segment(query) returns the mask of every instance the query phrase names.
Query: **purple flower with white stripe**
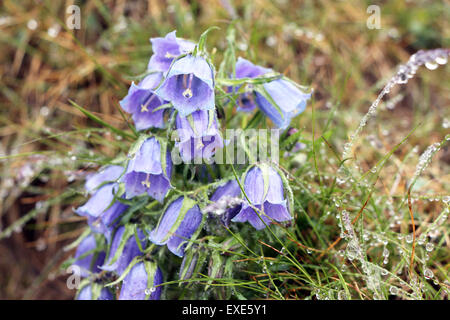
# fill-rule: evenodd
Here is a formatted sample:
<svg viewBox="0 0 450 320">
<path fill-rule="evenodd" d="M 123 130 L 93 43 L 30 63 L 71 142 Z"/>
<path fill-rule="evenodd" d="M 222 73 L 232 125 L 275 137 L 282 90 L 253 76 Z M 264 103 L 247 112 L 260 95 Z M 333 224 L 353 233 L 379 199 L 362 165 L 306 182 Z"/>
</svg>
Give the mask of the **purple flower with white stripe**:
<svg viewBox="0 0 450 320">
<path fill-rule="evenodd" d="M 84 187 L 92 195 L 86 203 L 75 210 L 78 215 L 88 217 L 88 223 L 93 231 L 104 234 L 107 239 L 109 239 L 112 228 L 117 224 L 119 216 L 129 207 L 126 205 L 121 203 L 115 199 L 115 195 L 118 189 L 118 185 L 116 181 L 122 174 L 124 170 L 121 166 L 112 165 L 107 167 L 99 173 L 89 176 Z"/>
<path fill-rule="evenodd" d="M 106 255 L 104 251 L 99 251 L 97 248 L 97 243 L 94 234 L 90 234 L 81 241 L 77 248 L 74 258 L 75 262 L 72 264 L 80 268 L 80 277 L 88 277 L 92 273 L 97 273 L 101 271 L 100 267 L 103 263 Z"/>
<path fill-rule="evenodd" d="M 144 130 L 150 128 L 164 128 L 164 109 L 156 110 L 155 109 L 166 103 L 156 95 L 155 96 L 153 89 L 158 86 L 162 79 L 162 73 L 158 72 L 159 73 L 152 73 L 148 75 L 136 86 L 133 81 L 130 87 L 127 96 L 119 102 L 122 108 L 122 109 L 131 114 L 137 130 Z"/>
<path fill-rule="evenodd" d="M 174 61 L 167 74 L 162 84 L 155 91 L 158 96 L 162 99 L 171 102 L 174 108 L 184 117 L 197 110 L 211 110 L 215 108 L 214 89 L 214 73 L 213 69 L 206 60 L 206 59 L 200 56 L 187 55 L 175 61 Z"/>
<path fill-rule="evenodd" d="M 193 51 L 196 43 L 180 38 L 176 38 L 176 31 L 172 31 L 164 37 L 151 38 L 150 40 L 152 47 L 154 53 L 150 59 L 148 66 L 148 70 L 155 70 L 163 72 L 166 72 L 169 68 L 173 60 L 182 54 L 184 54 Z"/>
<path fill-rule="evenodd" d="M 167 149 L 165 155 L 162 155 L 160 142 L 156 138 L 152 137 L 143 142 L 140 148 L 129 162 L 126 172 L 123 178 L 125 185 L 126 198 L 131 198 L 145 193 L 162 203 L 170 187 L 170 180 L 172 169 L 172 162 L 169 151 Z"/>
<path fill-rule="evenodd" d="M 250 201 L 251 205 L 245 200 L 240 211 L 232 220 L 234 222 L 244 222 L 248 221 L 252 226 L 258 230 L 264 229 L 268 225 L 274 220 L 280 222 L 293 219 L 289 212 L 283 189 L 283 183 L 279 173 L 268 165 L 259 165 L 251 168 L 246 174 L 244 178 L 244 189 L 247 196 Z M 255 211 L 254 206 L 257 209 L 258 215 Z M 265 224 L 260 220 L 264 220 Z"/>
<path fill-rule="evenodd" d="M 150 241 L 158 245 L 166 245 L 171 252 L 178 256 L 182 257 L 187 243 L 191 237 L 198 228 L 202 220 L 202 214 L 199 207 L 192 199 L 185 197 L 179 197 L 168 206 L 156 228 L 150 233 Z"/>
<path fill-rule="evenodd" d="M 155 263 L 148 261 L 142 261 L 137 263 L 130 269 L 129 273 L 125 276 L 120 293 L 119 300 L 159 300 L 162 292 L 162 286 L 156 287 L 163 282 L 162 273 L 160 269 Z"/>
<path fill-rule="evenodd" d="M 215 111 L 211 110 L 211 111 L 200 110 L 194 112 L 186 117 L 184 117 L 178 114 L 176 120 L 176 125 L 178 134 L 180 141 L 176 144 L 179 149 L 182 160 L 187 163 L 194 159 L 210 159 L 215 153 L 217 149 L 222 148 L 224 144 L 218 126 L 217 120 L 215 115 Z"/>
<path fill-rule="evenodd" d="M 103 270 L 115 272 L 119 275 L 123 273 L 128 266 L 131 261 L 137 256 L 142 254 L 142 253 L 136 240 L 133 227 L 130 225 L 125 226 L 120 226 L 117 230 L 114 236 L 111 246 L 108 261 L 100 268 Z M 147 240 L 145 234 L 141 230 L 137 229 L 137 234 L 141 245 L 144 250 Z"/>
</svg>

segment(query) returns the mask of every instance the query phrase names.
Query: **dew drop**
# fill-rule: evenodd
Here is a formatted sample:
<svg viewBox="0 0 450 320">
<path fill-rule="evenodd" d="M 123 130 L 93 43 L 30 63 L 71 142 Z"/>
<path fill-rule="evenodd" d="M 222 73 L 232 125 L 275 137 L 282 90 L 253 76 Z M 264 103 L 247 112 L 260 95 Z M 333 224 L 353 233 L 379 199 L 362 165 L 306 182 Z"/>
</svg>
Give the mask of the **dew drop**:
<svg viewBox="0 0 450 320">
<path fill-rule="evenodd" d="M 412 243 L 413 241 L 413 236 L 411 235 L 407 235 L 405 238 L 406 242 L 408 243 Z"/>
<path fill-rule="evenodd" d="M 391 286 L 389 289 L 390 294 L 395 295 L 399 294 L 398 293 L 398 288 L 394 286 Z"/>
<path fill-rule="evenodd" d="M 434 247 L 434 244 L 432 243 L 427 243 L 425 247 L 426 251 L 430 252 L 433 251 Z"/>
<path fill-rule="evenodd" d="M 433 272 L 429 269 L 425 269 L 424 271 L 424 275 L 426 279 L 432 279 L 434 276 Z"/>
</svg>

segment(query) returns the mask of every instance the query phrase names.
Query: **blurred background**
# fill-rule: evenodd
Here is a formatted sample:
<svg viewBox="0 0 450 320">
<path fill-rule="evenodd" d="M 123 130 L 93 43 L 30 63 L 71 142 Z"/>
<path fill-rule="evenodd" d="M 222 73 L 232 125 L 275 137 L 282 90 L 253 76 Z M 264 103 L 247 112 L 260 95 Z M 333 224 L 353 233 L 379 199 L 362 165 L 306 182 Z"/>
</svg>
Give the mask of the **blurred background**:
<svg viewBox="0 0 450 320">
<path fill-rule="evenodd" d="M 144 72 L 151 53 L 149 37 L 163 36 L 176 28 L 178 36 L 196 40 L 205 29 L 214 25 L 222 29 L 209 33 L 208 49 L 216 48 L 215 61 L 219 61 L 226 45 L 225 30 L 232 20 L 237 20 L 237 46 L 239 55 L 280 71 L 302 84 L 313 87 L 319 135 L 320 124 L 331 120 L 335 129 L 330 141 L 339 150 L 354 130 L 383 85 L 396 71 L 397 64 L 406 62 L 412 54 L 421 49 L 450 47 L 450 2 L 426 0 L 390 1 L 311 1 L 267 0 L 246 1 L 230 0 L 188 1 L 152 0 L 19 1 L 2 0 L 0 7 L 0 299 L 72 299 L 76 292 L 66 287 L 67 274 L 58 267 L 74 250 L 62 250 L 84 231 L 85 222 L 72 211 L 75 204 L 84 202 L 79 188 L 86 173 L 101 165 L 100 159 L 107 159 L 122 151 L 117 137 L 89 120 L 69 103 L 69 98 L 115 127 L 127 128 L 119 112 L 118 101 L 125 95 L 132 80 Z M 388 102 L 382 105 L 374 125 L 364 132 L 363 141 L 381 148 L 397 143 L 417 124 L 422 123 L 410 141 L 410 148 L 416 146 L 420 152 L 449 133 L 450 79 L 447 66 L 431 71 L 424 69 L 404 87 L 391 93 Z M 450 153 L 446 148 L 431 165 L 430 170 L 435 180 L 426 187 L 435 194 L 448 194 Z M 80 29 L 70 30 L 66 25 L 74 12 L 67 9 L 72 5 L 80 7 Z M 369 5 L 377 5 L 380 10 L 379 28 L 369 28 L 372 11 L 368 12 Z M 307 110 L 297 125 L 310 132 L 311 110 Z M 369 165 L 377 157 L 372 151 L 360 150 Z M 404 170 L 413 174 L 416 162 Z"/>
</svg>

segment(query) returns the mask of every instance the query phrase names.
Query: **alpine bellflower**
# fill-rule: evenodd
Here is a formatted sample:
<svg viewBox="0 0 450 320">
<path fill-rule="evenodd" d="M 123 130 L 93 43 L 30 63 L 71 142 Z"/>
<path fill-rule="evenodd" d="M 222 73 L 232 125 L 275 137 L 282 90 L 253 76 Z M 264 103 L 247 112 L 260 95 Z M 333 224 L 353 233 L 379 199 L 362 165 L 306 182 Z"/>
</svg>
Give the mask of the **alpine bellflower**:
<svg viewBox="0 0 450 320">
<path fill-rule="evenodd" d="M 255 90 L 255 101 L 258 106 L 272 121 L 278 128 L 283 129 L 287 128 L 290 123 L 292 118 L 304 111 L 306 107 L 306 103 L 310 98 L 312 94 L 304 92 L 288 79 L 282 77 L 262 84 L 262 88 L 265 94 L 262 93 L 261 90 Z M 239 70 L 239 76 L 253 78 L 258 77 L 274 71 L 270 69 L 264 68 L 255 65 L 249 61 L 239 57 L 237 65 L 236 76 Z M 241 108 L 251 109 L 254 104 L 253 98 L 249 100 L 250 95 L 243 96 L 244 102 Z M 271 97 L 269 102 L 267 96 Z"/>
<path fill-rule="evenodd" d="M 151 128 L 164 128 L 164 109 L 156 110 L 155 109 L 166 103 L 156 95 L 155 96 L 153 89 L 157 87 L 161 81 L 163 76 L 161 72 L 156 73 L 152 73 L 148 75 L 136 85 L 132 83 L 129 89 L 127 96 L 119 102 L 123 110 L 131 114 L 137 130 L 139 131 Z"/>
<path fill-rule="evenodd" d="M 246 201 L 243 203 L 240 212 L 231 220 L 234 222 L 244 222 L 248 221 L 255 229 L 259 230 L 263 229 L 274 220 L 280 222 L 293 219 L 288 210 L 286 198 L 284 198 L 283 183 L 281 178 L 277 171 L 267 165 L 253 166 L 245 175 L 244 180 L 244 190 L 251 204 Z M 256 207 L 258 213 L 254 212 Z"/>
<path fill-rule="evenodd" d="M 128 266 L 131 261 L 137 256 L 142 254 L 142 253 L 137 242 L 132 228 L 127 226 L 120 226 L 117 230 L 112 241 L 108 261 L 100 268 L 103 270 L 115 272 L 119 275 L 123 273 Z M 145 234 L 141 230 L 137 229 L 137 235 L 140 242 L 144 249 L 147 240 Z"/>
<path fill-rule="evenodd" d="M 209 159 L 215 154 L 216 150 L 223 147 L 224 143 L 218 127 L 218 125 L 214 110 L 199 110 L 194 112 L 186 117 L 184 117 L 179 114 L 177 115 L 176 122 L 177 131 L 180 139 L 177 143 L 181 157 L 184 162 L 190 162 L 191 160 L 200 158 Z"/>
<path fill-rule="evenodd" d="M 110 290 L 106 288 L 103 287 L 99 287 L 102 285 L 96 284 L 88 284 L 81 288 L 76 297 L 77 300 L 114 300 L 114 297 Z"/>
<path fill-rule="evenodd" d="M 102 270 L 98 267 L 103 264 L 106 254 L 104 251 L 97 250 L 97 245 L 96 240 L 94 234 L 90 234 L 82 240 L 78 246 L 74 257 L 74 261 L 72 265 L 78 266 L 80 269 L 80 277 L 88 277 L 92 273 L 96 273 Z"/>
<path fill-rule="evenodd" d="M 213 203 L 210 208 L 209 212 L 210 211 L 219 216 L 221 221 L 225 227 L 229 227 L 231 220 L 240 212 L 242 205 L 241 195 L 242 193 L 238 183 L 236 180 L 229 180 L 225 185 L 219 186 L 210 198 Z"/>
<path fill-rule="evenodd" d="M 182 257 L 184 253 L 187 242 L 198 228 L 202 220 L 202 214 L 197 204 L 192 200 L 186 197 L 179 197 L 176 200 L 169 204 L 156 228 L 151 232 L 149 238 L 154 244 L 161 245 L 167 245 L 168 249 L 177 256 Z"/>
<path fill-rule="evenodd" d="M 137 152 L 134 154 L 133 158 L 129 161 L 127 169 L 123 179 L 125 186 L 125 190 L 126 198 L 131 198 L 145 193 L 162 203 L 170 187 L 170 180 L 172 169 L 172 161 L 168 149 L 165 155 L 162 155 L 161 146 L 160 142 L 156 138 L 152 137 L 144 141 Z"/>
<path fill-rule="evenodd" d="M 115 165 L 110 165 L 100 172 L 90 176 L 87 180 L 85 186 L 86 191 L 92 194 L 88 201 L 83 205 L 74 210 L 78 215 L 87 217 L 92 230 L 95 232 L 104 234 L 108 240 L 113 228 L 117 224 L 119 216 L 129 207 L 126 205 L 121 203 L 115 199 L 115 194 L 118 189 L 118 185 L 116 181 L 122 174 L 124 170 L 123 167 Z"/>
<path fill-rule="evenodd" d="M 171 102 L 174 108 L 178 111 L 180 115 L 184 117 L 197 110 L 212 110 L 215 106 L 214 83 L 214 73 L 213 69 L 204 57 L 200 56 L 195 56 L 188 54 L 174 61 L 168 71 L 162 84 L 156 89 L 155 93 L 164 100 Z"/>
<path fill-rule="evenodd" d="M 164 37 L 151 38 L 150 40 L 154 54 L 150 58 L 148 66 L 148 70 L 153 70 L 162 72 L 166 72 L 169 68 L 173 60 L 179 56 L 190 52 L 194 50 L 195 43 L 187 40 L 176 37 L 176 31 L 172 31 Z"/>
<path fill-rule="evenodd" d="M 135 264 L 124 278 L 119 297 L 119 300 L 144 300 L 148 299 L 153 300 L 159 300 L 161 296 L 162 288 L 161 286 L 155 287 L 163 282 L 162 273 L 160 269 L 155 263 L 148 261 L 140 261 Z"/>
</svg>

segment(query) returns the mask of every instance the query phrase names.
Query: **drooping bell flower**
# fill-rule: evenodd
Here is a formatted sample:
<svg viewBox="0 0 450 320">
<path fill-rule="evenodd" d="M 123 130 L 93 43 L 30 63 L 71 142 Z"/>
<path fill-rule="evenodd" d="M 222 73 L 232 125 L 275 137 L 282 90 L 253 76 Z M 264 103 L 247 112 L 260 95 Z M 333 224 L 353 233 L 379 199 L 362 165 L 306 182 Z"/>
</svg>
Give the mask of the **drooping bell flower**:
<svg viewBox="0 0 450 320">
<path fill-rule="evenodd" d="M 172 31 L 164 37 L 151 38 L 150 40 L 154 54 L 151 57 L 148 66 L 148 70 L 155 70 L 163 72 L 166 72 L 169 68 L 173 60 L 182 54 L 190 52 L 194 49 L 195 43 L 187 40 L 176 37 L 176 31 Z"/>
<path fill-rule="evenodd" d="M 194 159 L 210 159 L 215 154 L 216 150 L 223 147 L 224 143 L 218 127 L 217 121 L 214 110 L 200 110 L 194 112 L 186 117 L 184 117 L 179 114 L 177 115 L 176 122 L 177 132 L 180 140 L 176 144 L 179 149 L 182 160 L 186 163 Z"/>
<path fill-rule="evenodd" d="M 161 296 L 162 286 L 156 287 L 163 282 L 162 273 L 160 269 L 155 263 L 148 261 L 142 261 L 136 263 L 130 270 L 128 274 L 124 278 L 119 297 L 119 300 L 159 300 Z"/>
<path fill-rule="evenodd" d="M 104 287 L 99 284 L 93 283 L 94 284 L 90 284 L 83 286 L 76 296 L 76 300 L 114 300 L 114 297 L 110 290 Z"/>
<path fill-rule="evenodd" d="M 114 182 L 120 177 L 124 170 L 124 168 L 120 166 L 116 165 L 109 165 L 98 172 L 88 175 L 85 184 L 85 188 L 87 192 L 91 194 L 95 193 L 96 189 L 103 183 L 108 182 Z"/>
<path fill-rule="evenodd" d="M 288 80 L 282 78 L 277 80 L 271 81 L 263 84 L 263 87 L 267 93 L 279 108 L 279 109 L 267 99 L 260 92 L 256 92 L 256 100 L 260 109 L 266 114 L 278 128 L 283 129 L 288 127 L 292 118 L 303 112 L 305 110 L 307 101 L 311 98 L 311 93 L 306 93 L 301 90 L 295 84 Z"/>
<path fill-rule="evenodd" d="M 259 165 L 251 168 L 246 174 L 244 178 L 244 190 L 250 202 L 257 210 L 258 214 L 256 213 L 254 208 L 245 200 L 240 211 L 232 220 L 234 222 L 244 222 L 248 221 L 252 226 L 258 230 L 265 228 L 265 225 L 269 225 L 274 220 L 279 222 L 291 220 L 292 219 L 287 206 L 287 201 L 284 196 L 283 183 L 281 178 L 277 171 L 267 165 Z M 263 219 L 265 224 L 261 220 Z"/>
<path fill-rule="evenodd" d="M 236 79 L 249 78 L 256 78 L 261 76 L 273 70 L 255 65 L 249 61 L 240 57 L 239 57 L 235 65 Z M 239 95 L 237 99 L 238 106 L 238 110 L 248 112 L 252 111 L 256 107 L 255 100 L 255 96 L 253 91 L 245 92 Z M 237 92 L 241 86 L 236 87 L 232 87 L 228 90 L 232 92 Z M 252 88 L 251 84 L 246 86 L 250 89 Z"/>
<path fill-rule="evenodd" d="M 134 234 L 134 229 L 132 225 L 127 225 L 125 227 L 120 225 L 115 234 L 111 246 L 108 261 L 100 268 L 103 270 L 115 272 L 119 275 L 123 273 L 133 259 L 137 256 L 143 254 L 140 249 Z M 144 249 L 147 241 L 145 234 L 141 230 L 137 229 L 137 233 L 142 249 Z"/>
<path fill-rule="evenodd" d="M 145 193 L 162 203 L 170 187 L 170 180 L 172 168 L 172 162 L 169 151 L 167 149 L 164 156 L 162 155 L 160 142 L 156 138 L 152 137 L 143 142 L 138 151 L 134 154 L 133 158 L 129 161 L 127 169 L 123 179 L 125 186 L 125 190 L 126 198 L 131 198 Z"/>
<path fill-rule="evenodd" d="M 164 100 L 171 102 L 174 108 L 178 111 L 180 115 L 184 117 L 197 110 L 213 110 L 215 105 L 214 92 L 214 73 L 212 68 L 206 60 L 206 59 L 200 56 L 194 56 L 189 54 L 173 62 L 162 84 L 156 89 L 155 93 Z"/>
<path fill-rule="evenodd" d="M 97 273 L 101 271 L 100 267 L 103 263 L 106 255 L 104 251 L 99 251 L 97 248 L 97 243 L 94 234 L 90 234 L 82 240 L 78 246 L 74 257 L 74 261 L 73 265 L 80 267 L 80 277 L 88 277 L 92 273 Z"/>
<path fill-rule="evenodd" d="M 192 199 L 185 197 L 179 197 L 168 206 L 157 226 L 150 234 L 149 238 L 154 244 L 161 245 L 166 245 L 171 252 L 178 256 L 183 257 L 186 245 L 191 237 L 198 228 L 202 220 L 202 214 L 199 207 Z"/>
<path fill-rule="evenodd" d="M 264 83 L 258 88 L 255 87 L 254 94 L 248 93 L 243 94 L 240 101 L 240 108 L 246 110 L 253 110 L 255 103 L 255 99 L 257 105 L 273 122 L 279 129 L 285 129 L 290 123 L 292 118 L 303 112 L 306 107 L 306 103 L 311 97 L 311 93 L 306 93 L 298 86 L 286 78 L 280 77 L 281 78 Z M 273 72 L 273 70 L 255 65 L 249 61 L 242 58 L 239 58 L 236 64 L 236 78 L 253 78 L 260 77 L 269 73 Z"/>
<path fill-rule="evenodd" d="M 219 186 L 213 194 L 210 199 L 213 203 L 208 206 L 208 212 L 212 212 L 214 214 L 219 216 L 221 221 L 225 226 L 225 227 L 229 227 L 230 221 L 240 212 L 242 205 L 242 201 L 241 196 L 242 192 L 236 180 L 229 180 L 225 185 Z"/>
<path fill-rule="evenodd" d="M 89 177 L 86 182 L 85 189 L 92 195 L 86 203 L 74 210 L 78 215 L 88 217 L 88 223 L 93 231 L 104 234 L 107 239 L 109 239 L 112 229 L 117 224 L 119 216 L 129 207 L 126 205 L 121 203 L 117 200 L 115 200 L 115 195 L 118 189 L 118 185 L 116 181 L 122 174 L 124 170 L 121 166 L 112 165 L 107 167 L 100 172 Z"/>
<path fill-rule="evenodd" d="M 131 114 L 137 130 L 141 131 L 150 128 L 164 128 L 164 109 L 154 111 L 157 108 L 166 103 L 156 95 L 154 93 L 153 89 L 157 87 L 162 79 L 162 73 L 158 72 L 156 73 L 152 73 L 148 75 L 140 82 L 136 86 L 133 81 L 130 87 L 127 96 L 119 102 L 122 108 L 122 109 Z"/>
</svg>

